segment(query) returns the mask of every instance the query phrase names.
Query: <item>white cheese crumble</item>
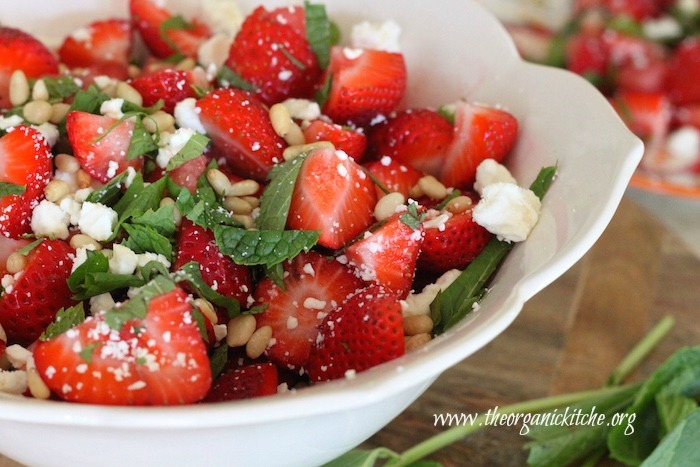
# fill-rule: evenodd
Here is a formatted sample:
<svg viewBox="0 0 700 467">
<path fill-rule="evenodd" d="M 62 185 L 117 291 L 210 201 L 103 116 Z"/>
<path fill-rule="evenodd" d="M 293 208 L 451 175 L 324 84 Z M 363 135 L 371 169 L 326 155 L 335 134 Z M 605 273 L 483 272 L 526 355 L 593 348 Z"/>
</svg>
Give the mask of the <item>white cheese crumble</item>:
<svg viewBox="0 0 700 467">
<path fill-rule="evenodd" d="M 232 37 L 229 35 L 220 33 L 214 35 L 199 46 L 197 54 L 198 62 L 209 72 L 210 68 L 213 75 L 223 66 L 227 59 L 229 54 L 232 41 Z"/>
<path fill-rule="evenodd" d="M 420 293 L 410 293 L 406 298 L 400 302 L 403 316 L 418 315 L 426 315 L 430 314 L 430 304 L 441 290 L 445 290 L 459 275 L 461 271 L 456 269 L 452 269 L 442 274 L 434 283 L 426 285 Z"/>
<path fill-rule="evenodd" d="M 174 109 L 174 115 L 177 125 L 182 128 L 188 128 L 203 134 L 207 134 L 203 126 L 199 117 L 202 110 L 196 107 L 196 99 L 192 98 L 187 98 L 177 103 Z"/>
<path fill-rule="evenodd" d="M 473 188 L 480 194 L 485 186 L 495 183 L 508 183 L 517 184 L 517 182 L 506 167 L 493 159 L 486 159 L 479 164 L 476 173 L 476 180 Z"/>
<path fill-rule="evenodd" d="M 115 274 L 121 274 L 130 275 L 134 273 L 139 262 L 139 259 L 136 253 L 127 247 L 120 244 L 114 244 L 112 258 L 109 259 L 109 272 Z"/>
<path fill-rule="evenodd" d="M 401 28 L 397 22 L 393 20 L 389 20 L 381 23 L 371 23 L 367 21 L 362 22 L 353 26 L 351 33 L 351 43 L 353 48 L 376 49 L 391 52 L 400 52 L 400 47 L 399 40 L 401 33 Z"/>
<path fill-rule="evenodd" d="M 661 41 L 678 38 L 683 34 L 682 26 L 678 22 L 676 19 L 668 15 L 657 18 L 648 19 L 643 22 L 642 26 L 644 35 L 649 39 L 655 41 Z"/>
<path fill-rule="evenodd" d="M 669 135 L 665 143 L 668 152 L 673 166 L 681 169 L 689 167 L 695 164 L 700 158 L 700 131 L 691 126 L 685 126 L 676 130 Z"/>
<path fill-rule="evenodd" d="M 116 119 L 121 119 L 124 115 L 121 109 L 124 103 L 124 98 L 112 98 L 102 103 L 100 109 L 100 113 L 104 116 Z"/>
<path fill-rule="evenodd" d="M 49 146 L 53 147 L 58 141 L 60 134 L 57 126 L 49 122 L 46 122 L 39 125 L 32 125 L 32 128 L 36 129 L 44 138 L 47 142 Z"/>
<path fill-rule="evenodd" d="M 155 261 L 159 262 L 165 266 L 166 268 L 170 268 L 171 262 L 163 255 L 150 252 L 145 252 L 137 255 L 138 261 L 138 267 L 141 268 L 151 261 Z"/>
<path fill-rule="evenodd" d="M 89 301 L 91 314 L 94 315 L 100 312 L 108 311 L 114 308 L 116 304 L 111 294 L 109 293 L 105 293 L 91 297 Z"/>
<path fill-rule="evenodd" d="M 13 115 L 8 117 L 0 116 L 0 130 L 5 130 L 16 127 L 23 123 L 24 121 L 22 117 L 18 115 Z"/>
<path fill-rule="evenodd" d="M 164 145 L 159 148 L 158 154 L 156 161 L 159 167 L 166 168 L 169 162 L 185 145 L 195 133 L 195 130 L 188 128 L 179 128 L 173 133 L 161 132 L 161 141 Z"/>
<path fill-rule="evenodd" d="M 321 116 L 321 112 L 319 104 L 311 100 L 294 98 L 290 98 L 282 102 L 282 103 L 293 119 L 304 120 L 309 121 L 317 119 Z"/>
<path fill-rule="evenodd" d="M 201 0 L 201 18 L 213 32 L 226 34 L 231 37 L 235 36 L 240 29 L 245 17 L 244 17 L 235 1 L 231 0 Z"/>
<path fill-rule="evenodd" d="M 105 241 L 110 238 L 117 223 L 118 215 L 113 209 L 100 203 L 84 202 L 81 208 L 78 226 L 83 233 L 98 241 Z"/>
<path fill-rule="evenodd" d="M 11 371 L 6 371 L 0 370 L 0 392 L 8 394 L 20 395 L 26 392 L 28 387 L 26 371 L 21 370 Z"/>
<path fill-rule="evenodd" d="M 71 218 L 70 214 L 66 212 L 58 205 L 47 200 L 42 200 L 34 209 L 30 224 L 32 231 L 38 236 L 53 237 L 65 240 L 69 235 L 68 227 L 70 223 Z"/>
<path fill-rule="evenodd" d="M 482 226 L 502 240 L 509 242 L 517 242 L 525 240 L 538 220 L 541 207 L 540 199 L 529 189 L 525 189 L 511 183 L 498 182 L 487 185 L 482 191 L 482 198 L 473 209 L 473 218 L 475 222 Z"/>
</svg>

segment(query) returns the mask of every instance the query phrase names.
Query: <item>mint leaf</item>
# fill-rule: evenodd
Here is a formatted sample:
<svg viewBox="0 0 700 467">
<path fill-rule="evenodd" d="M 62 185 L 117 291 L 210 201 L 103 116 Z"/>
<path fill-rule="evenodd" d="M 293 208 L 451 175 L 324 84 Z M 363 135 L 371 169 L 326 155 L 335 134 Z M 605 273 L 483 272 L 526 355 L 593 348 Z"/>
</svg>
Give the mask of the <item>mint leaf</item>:
<svg viewBox="0 0 700 467">
<path fill-rule="evenodd" d="M 253 84 L 247 81 L 226 65 L 224 65 L 219 70 L 217 74 L 217 83 L 219 87 L 232 87 L 246 91 L 257 91 L 257 87 Z"/>
<path fill-rule="evenodd" d="M 169 277 L 169 273 L 164 264 L 159 261 L 155 260 L 148 261 L 143 267 L 142 266 L 139 270 L 144 281 L 147 283 L 153 280 L 158 275 Z"/>
<path fill-rule="evenodd" d="M 173 281 L 163 276 L 159 275 L 141 289 L 137 295 L 136 295 L 123 305 L 105 313 L 105 321 L 112 329 L 119 330 L 127 322 L 134 319 L 143 319 L 146 317 L 149 303 L 151 299 L 169 292 L 175 289 L 175 285 Z"/>
<path fill-rule="evenodd" d="M 308 1 L 304 2 L 305 11 L 306 33 L 307 39 L 312 50 L 316 56 L 318 63 L 321 69 L 325 69 L 328 65 L 330 61 L 331 33 L 331 26 L 326 13 L 324 4 L 312 4 Z"/>
<path fill-rule="evenodd" d="M 412 202 L 407 206 L 407 211 L 403 213 L 400 217 L 400 221 L 405 225 L 414 230 L 416 230 L 420 228 L 423 222 L 424 214 L 418 212 L 416 203 Z"/>
<path fill-rule="evenodd" d="M 49 101 L 61 101 L 74 95 L 81 89 L 76 83 L 72 76 L 59 76 L 57 77 L 43 77 L 42 79 L 49 93 Z M 30 84 L 33 85 L 37 80 L 29 80 L 34 82 Z"/>
<path fill-rule="evenodd" d="M 183 54 L 175 42 L 170 37 L 167 33 L 170 31 L 179 30 L 190 30 L 194 29 L 194 25 L 186 21 L 182 16 L 176 15 L 165 20 L 160 24 L 159 31 L 160 36 L 175 53 L 173 57 L 169 57 L 174 61 L 178 61 L 183 58 Z"/>
<path fill-rule="evenodd" d="M 128 176 L 128 172 L 124 171 L 113 178 L 105 185 L 90 193 L 86 199 L 87 202 L 98 203 L 111 207 L 122 197 L 122 193 L 121 189 Z"/>
<path fill-rule="evenodd" d="M 323 83 L 317 90 L 314 95 L 314 99 L 319 105 L 322 109 L 329 98 L 332 84 L 332 73 L 327 72 Z"/>
<path fill-rule="evenodd" d="M 300 170 L 306 157 L 306 153 L 301 155 L 282 164 L 274 166 L 268 175 L 269 183 L 265 189 L 260 199 L 260 212 L 256 220 L 256 225 L 262 230 L 284 230 L 286 224 L 291 202 L 292 193 Z"/>
<path fill-rule="evenodd" d="M 80 357 L 87 363 L 91 363 L 95 350 L 100 346 L 101 342 L 91 342 L 84 347 L 79 353 Z"/>
<path fill-rule="evenodd" d="M 110 100 L 109 96 L 100 90 L 97 86 L 93 84 L 84 91 L 78 91 L 75 95 L 69 111 L 81 111 L 93 114 L 99 114 L 99 110 L 101 106 L 105 101 Z"/>
<path fill-rule="evenodd" d="M 167 164 L 166 171 L 170 171 L 178 167 L 186 162 L 197 158 L 202 155 L 210 140 L 205 136 L 199 133 L 194 133 L 180 151 L 179 150 Z"/>
<path fill-rule="evenodd" d="M 23 194 L 26 190 L 26 186 L 17 185 L 7 182 L 0 182 L 0 198 L 11 195 L 15 195 L 19 196 Z"/>
<path fill-rule="evenodd" d="M 17 253 L 22 254 L 20 255 L 26 256 L 45 240 L 45 238 L 40 238 L 17 250 Z"/>
<path fill-rule="evenodd" d="M 127 154 L 127 160 L 132 160 L 138 157 L 154 152 L 158 151 L 158 146 L 152 135 L 144 127 L 141 114 L 135 119 L 134 127 Z"/>
<path fill-rule="evenodd" d="M 130 287 L 141 287 L 145 282 L 144 280 L 135 275 L 115 274 L 108 272 L 91 272 L 86 274 L 83 282 L 80 286 L 77 293 L 73 298 L 77 300 L 85 300 L 101 294 L 126 289 Z"/>
<path fill-rule="evenodd" d="M 160 206 L 156 211 L 150 209 L 139 216 L 133 217 L 130 221 L 131 224 L 139 225 L 153 228 L 155 230 L 160 234 L 166 237 L 173 237 L 177 230 L 174 219 L 174 204 Z"/>
<path fill-rule="evenodd" d="M 235 223 L 231 218 L 230 214 L 218 201 L 212 188 L 208 185 L 199 187 L 195 195 L 184 189 L 180 191 L 175 204 L 182 216 L 203 228 L 213 230 L 216 225 L 232 225 Z"/>
<path fill-rule="evenodd" d="M 670 393 L 666 394 L 658 394 L 655 399 L 656 406 L 660 421 L 661 435 L 665 435 L 670 432 L 690 414 L 698 408 L 698 402 L 692 398 L 683 395 L 679 393 Z"/>
<path fill-rule="evenodd" d="M 212 376 L 215 378 L 221 374 L 225 366 L 228 361 L 228 345 L 223 344 L 213 350 L 210 359 L 210 367 L 212 372 Z"/>
<path fill-rule="evenodd" d="M 282 231 L 258 230 L 248 230 L 240 228 L 227 226 L 216 226 L 214 230 L 216 241 L 222 253 L 229 256 L 238 264 L 251 266 L 258 265 L 270 267 L 295 257 L 303 251 L 308 251 L 317 243 L 320 232 L 312 231 L 286 230 Z"/>
<path fill-rule="evenodd" d="M 109 269 L 109 263 L 108 258 L 99 252 L 87 250 L 87 259 L 71 273 L 67 281 L 67 285 L 72 292 L 77 293 L 81 291 L 88 275 L 95 273 L 106 273 Z"/>
<path fill-rule="evenodd" d="M 330 462 L 326 463 L 321 467 L 372 467 L 380 460 L 393 459 L 397 459 L 400 457 L 397 453 L 386 448 L 381 447 L 369 450 L 354 449 L 346 453 Z"/>
<path fill-rule="evenodd" d="M 49 324 L 40 337 L 40 340 L 45 341 L 57 336 L 65 332 L 69 329 L 81 323 L 85 320 L 85 313 L 83 303 L 80 302 L 73 306 L 68 308 L 62 308 L 57 312 L 53 322 Z"/>
<path fill-rule="evenodd" d="M 700 443 L 697 442 L 700 438 L 700 409 L 696 409 L 680 422 L 673 431 L 666 436 L 651 454 L 641 463 L 642 467 L 677 467 L 688 467 L 700 465 Z"/>
<path fill-rule="evenodd" d="M 240 313 L 240 304 L 235 298 L 225 296 L 212 289 L 204 280 L 202 277 L 199 263 L 195 262 L 188 262 L 181 267 L 174 275 L 175 282 L 186 281 L 197 294 L 217 306 L 226 309 L 229 317 L 234 317 Z"/>
<path fill-rule="evenodd" d="M 129 248 L 133 251 L 138 254 L 149 252 L 163 255 L 167 260 L 172 262 L 173 258 L 173 246 L 169 238 L 162 235 L 152 227 L 143 225 L 125 223 L 123 226 L 129 237 L 124 241 L 123 245 Z"/>
<path fill-rule="evenodd" d="M 120 200 L 113 208 L 119 215 L 119 224 L 133 217 L 137 217 L 142 215 L 149 210 L 157 210 L 164 193 L 168 177 L 163 177 L 155 182 L 145 186 L 141 175 L 137 174 L 132 183 L 124 195 Z"/>
</svg>

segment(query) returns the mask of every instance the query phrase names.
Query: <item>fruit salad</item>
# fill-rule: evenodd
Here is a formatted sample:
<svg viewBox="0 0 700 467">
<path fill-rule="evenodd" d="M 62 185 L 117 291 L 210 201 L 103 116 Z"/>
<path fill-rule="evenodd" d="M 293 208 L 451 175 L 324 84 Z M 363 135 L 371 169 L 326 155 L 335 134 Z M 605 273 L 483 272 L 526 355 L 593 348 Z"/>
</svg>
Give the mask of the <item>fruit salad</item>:
<svg viewBox="0 0 700 467">
<path fill-rule="evenodd" d="M 664 184 L 678 187 L 676 194 L 697 195 L 700 188 L 700 83 L 694 78 L 700 71 L 700 42 L 697 37 L 700 26 L 700 3 L 695 0 L 574 0 L 572 8 L 572 17 L 561 29 L 554 31 L 534 25 L 512 25 L 511 32 L 524 56 L 532 60 L 566 68 L 587 78 L 604 93 L 632 131 L 645 141 L 646 151 L 638 173 L 632 183 L 660 190 Z"/>
<path fill-rule="evenodd" d="M 172 405 L 262 397 L 355 374 L 420 348 L 478 306 L 489 275 L 514 242 L 524 241 L 539 218 L 540 200 L 554 173 L 551 168 L 528 189 L 520 187 L 503 163 L 517 142 L 519 121 L 504 108 L 472 102 L 462 95 L 433 109 L 403 107 L 409 74 L 400 47 L 401 27 L 392 21 L 356 24 L 350 36 L 342 39 L 322 4 L 313 3 L 274 9 L 259 7 L 244 16 L 229 0 L 207 1 L 199 17 L 184 18 L 154 0 L 128 0 L 129 18 L 103 18 L 71 32 L 55 50 L 27 32 L 0 26 L 0 277 L 0 392 L 80 403 L 119 405 Z"/>
</svg>

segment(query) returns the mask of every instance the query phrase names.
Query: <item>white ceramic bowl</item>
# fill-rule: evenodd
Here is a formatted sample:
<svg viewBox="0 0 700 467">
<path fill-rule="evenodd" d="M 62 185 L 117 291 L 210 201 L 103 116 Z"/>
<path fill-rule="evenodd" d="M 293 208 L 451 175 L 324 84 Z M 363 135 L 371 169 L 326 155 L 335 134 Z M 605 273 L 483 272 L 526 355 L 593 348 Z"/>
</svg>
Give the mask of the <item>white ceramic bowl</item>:
<svg viewBox="0 0 700 467">
<path fill-rule="evenodd" d="M 502 105 L 519 118 L 523 132 L 509 164 L 520 184 L 529 184 L 543 166 L 559 163 L 559 174 L 544 202 L 541 220 L 526 243 L 516 246 L 498 273 L 480 310 L 421 350 L 359 375 L 353 381 L 339 381 L 283 395 L 243 402 L 168 408 L 116 408 L 73 404 L 0 396 L 0 452 L 28 465 L 210 465 L 312 465 L 326 462 L 371 436 L 414 401 L 440 373 L 476 351 L 502 332 L 516 317 L 527 300 L 566 271 L 592 246 L 611 218 L 643 151 L 642 143 L 628 131 L 602 97 L 585 80 L 559 70 L 522 63 L 502 26 L 472 0 L 429 2 L 414 0 L 327 0 L 328 13 L 347 32 L 349 26 L 364 19 L 377 20 L 396 19 L 403 28 L 402 44 L 409 70 L 408 106 L 435 106 L 464 97 L 481 102 Z M 92 19 L 126 12 L 126 0 L 31 0 L 0 10 L 1 23 L 18 25 L 43 37 L 60 38 L 64 33 Z M 249 12 L 254 2 L 240 1 L 242 8 Z"/>
</svg>

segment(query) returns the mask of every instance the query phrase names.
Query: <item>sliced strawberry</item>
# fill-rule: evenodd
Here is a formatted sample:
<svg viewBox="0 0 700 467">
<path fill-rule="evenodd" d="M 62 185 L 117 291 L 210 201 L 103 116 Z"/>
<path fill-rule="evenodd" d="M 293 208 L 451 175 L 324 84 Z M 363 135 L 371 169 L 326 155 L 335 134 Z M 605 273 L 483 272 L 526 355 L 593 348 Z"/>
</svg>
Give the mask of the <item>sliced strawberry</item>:
<svg viewBox="0 0 700 467">
<path fill-rule="evenodd" d="M 483 160 L 491 158 L 499 162 L 505 159 L 515 145 L 518 132 L 518 122 L 515 117 L 506 111 L 492 107 L 482 106 L 460 101 L 457 105 L 455 117 L 455 136 L 447 151 L 447 155 L 443 166 L 441 180 L 445 185 L 460 188 L 470 188 L 475 179 L 476 169 Z"/>
<path fill-rule="evenodd" d="M 608 45 L 610 73 L 615 87 L 619 90 L 624 90 L 646 92 L 657 92 L 663 89 L 667 69 L 665 48 L 660 45 L 641 37 L 627 35 L 608 30 L 603 36 Z"/>
<path fill-rule="evenodd" d="M 363 157 L 367 143 L 367 137 L 362 133 L 356 130 L 320 120 L 314 120 L 307 126 L 303 128 L 303 132 L 306 143 L 310 143 L 320 141 L 331 141 L 337 150 L 342 150 L 351 157 L 354 161 L 360 163 Z"/>
<path fill-rule="evenodd" d="M 700 130 L 700 103 L 676 107 L 673 110 L 673 121 L 672 123 L 674 127 L 679 127 L 687 125 L 691 125 Z"/>
<path fill-rule="evenodd" d="M 93 84 L 96 77 L 101 76 L 106 76 L 121 81 L 126 81 L 129 77 L 129 70 L 127 65 L 115 62 L 100 62 L 87 67 L 82 67 L 71 70 L 71 75 L 79 79 L 82 83 L 82 88 L 87 89 Z"/>
<path fill-rule="evenodd" d="M 591 79 L 598 79 L 605 76 L 607 72 L 609 61 L 609 48 L 608 44 L 604 39 L 603 35 L 596 33 L 587 33 L 585 31 L 570 37 L 566 44 L 566 68 L 573 72 Z"/>
<path fill-rule="evenodd" d="M 672 115 L 671 106 L 666 96 L 660 93 L 646 93 L 620 92 L 611 99 L 612 104 L 628 127 L 638 136 L 645 139 L 652 138 L 660 138 L 667 134 Z"/>
<path fill-rule="evenodd" d="M 274 362 L 285 368 L 296 369 L 303 367 L 306 363 L 312 346 L 318 333 L 317 329 L 325 316 L 346 298 L 362 286 L 362 281 L 347 267 L 332 259 L 313 252 L 297 256 L 293 261 L 285 263 L 284 289 L 279 288 L 269 277 L 259 281 L 255 294 L 256 303 L 268 305 L 266 310 L 256 316 L 258 328 L 267 325 L 272 326 L 275 343 L 267 349 L 267 355 Z"/>
<path fill-rule="evenodd" d="M 168 174 L 171 180 L 177 185 L 185 188 L 192 193 L 196 192 L 198 180 L 205 171 L 208 164 L 208 160 L 206 156 L 202 155 L 194 159 L 187 161 L 169 172 Z"/>
<path fill-rule="evenodd" d="M 56 313 L 60 308 L 74 305 L 72 294 L 66 283 L 72 268 L 74 250 L 64 241 L 46 239 L 30 252 L 27 264 L 21 275 L 17 278 L 10 291 L 6 290 L 0 299 L 0 322 L 8 337 L 8 343 L 26 346 L 34 342 L 54 319 Z"/>
<path fill-rule="evenodd" d="M 9 84 L 12 73 L 16 70 L 22 70 L 28 78 L 35 78 L 58 73 L 58 61 L 50 51 L 40 42 L 32 36 L 17 29 L 6 27 L 0 27 L 0 109 L 9 109 L 12 105 L 9 98 Z"/>
<path fill-rule="evenodd" d="M 132 21 L 151 53 L 158 58 L 166 58 L 179 53 L 187 57 L 196 58 L 199 46 L 210 37 L 210 31 L 205 25 L 197 23 L 186 23 L 186 27 L 176 27 L 168 28 L 168 22 L 173 22 L 174 16 L 166 9 L 153 0 L 129 0 L 129 8 Z M 169 43 L 163 39 L 162 32 L 169 38 Z"/>
<path fill-rule="evenodd" d="M 66 130 L 75 156 L 79 161 L 82 168 L 94 178 L 105 183 L 115 176 L 130 167 L 140 170 L 143 165 L 143 156 L 127 161 L 127 154 L 131 141 L 134 126 L 134 122 L 128 119 L 120 122 L 116 119 L 104 116 L 92 114 L 80 111 L 73 111 L 66 117 Z"/>
<path fill-rule="evenodd" d="M 471 209 L 462 213 L 451 215 L 440 225 L 425 228 L 425 234 L 421 252 L 418 259 L 418 269 L 439 273 L 455 268 L 462 269 L 472 261 L 483 249 L 493 236 L 493 235 L 473 220 Z"/>
<path fill-rule="evenodd" d="M 354 243 L 345 250 L 345 254 L 349 261 L 349 265 L 357 269 L 358 273 L 365 281 L 377 283 L 392 291 L 401 298 L 405 298 L 410 291 L 415 274 L 417 260 L 423 240 L 423 229 L 420 225 L 416 230 L 404 222 L 404 215 L 411 216 L 407 213 L 396 213 L 375 231 Z"/>
<path fill-rule="evenodd" d="M 201 111 L 200 119 L 218 153 L 225 157 L 229 165 L 237 174 L 260 181 L 264 181 L 271 167 L 275 164 L 283 161 L 282 154 L 285 144 L 283 139 L 275 133 L 270 120 L 268 110 L 258 98 L 250 93 L 233 88 L 212 91 L 198 101 L 197 106 Z"/>
<path fill-rule="evenodd" d="M 405 165 L 387 156 L 383 156 L 380 160 L 365 164 L 365 168 L 380 182 L 382 186 L 391 192 L 399 192 L 403 194 L 405 198 L 408 198 L 411 190 L 418 182 L 423 175 L 423 173 L 409 165 Z M 377 186 L 377 192 L 380 197 L 385 193 Z"/>
<path fill-rule="evenodd" d="M 8 257 L 21 248 L 24 247 L 30 243 L 30 241 L 22 238 L 18 239 L 14 239 L 3 236 L 5 235 L 0 235 L 0 277 L 8 273 L 7 272 L 6 265 Z"/>
<path fill-rule="evenodd" d="M 50 179 L 52 171 L 52 156 L 50 147 L 42 135 L 36 129 L 21 125 L 0 138 L 0 181 L 24 187 L 24 192 L 20 195 L 8 195 L 0 198 L 0 234 L 6 237 L 17 238 L 22 235 L 28 233 L 32 210 L 40 201 L 43 197 L 44 190 Z"/>
<path fill-rule="evenodd" d="M 89 67 L 96 64 L 112 63 L 128 67 L 132 45 L 132 33 L 130 21 L 121 19 L 109 19 L 94 22 L 75 31 L 65 39 L 58 51 L 60 61 L 70 67 Z"/>
<path fill-rule="evenodd" d="M 256 87 L 256 93 L 262 101 L 269 105 L 282 101 L 290 97 L 311 97 L 316 83 L 321 74 L 317 59 L 305 35 L 301 35 L 283 17 L 281 22 L 278 15 L 271 14 L 262 6 L 257 8 L 246 18 L 232 44 L 226 65 L 247 81 Z"/>
<path fill-rule="evenodd" d="M 689 37 L 682 42 L 676 49 L 669 61 L 665 85 L 665 88 L 672 103 L 679 105 L 684 105 L 700 102 L 700 83 L 695 79 L 689 79 L 689 77 L 700 75 L 700 38 L 694 37 Z"/>
<path fill-rule="evenodd" d="M 210 390 L 202 402 L 221 402 L 235 400 L 247 399 L 277 394 L 278 378 L 278 374 L 277 367 L 270 363 L 257 364 L 247 365 L 222 374 L 214 381 Z"/>
<path fill-rule="evenodd" d="M 223 255 L 216 244 L 213 232 L 196 225 L 184 218 L 177 237 L 177 258 L 174 265 L 175 269 L 179 269 L 183 265 L 194 260 L 199 263 L 203 280 L 211 287 L 224 296 L 236 298 L 242 306 L 246 305 L 247 299 L 252 289 L 252 280 L 250 271 L 248 267 L 234 263 L 230 257 Z"/>
<path fill-rule="evenodd" d="M 323 113 L 327 115 L 335 122 L 343 124 L 368 125 L 377 115 L 386 115 L 395 110 L 403 97 L 406 88 L 407 74 L 403 54 L 371 49 L 352 49 L 335 46 L 331 50 L 330 64 L 327 71 L 330 75 L 331 85 L 329 96 L 323 107 Z"/>
<path fill-rule="evenodd" d="M 288 226 L 293 229 L 304 230 L 321 230 L 319 244 L 336 250 L 355 237 L 372 223 L 374 207 L 376 203 L 376 191 L 373 183 L 360 166 L 343 153 L 328 149 L 318 149 L 309 153 L 302 166 L 293 192 L 288 219 Z"/>
<path fill-rule="evenodd" d="M 110 329 L 103 314 L 87 318 L 83 323 L 52 339 L 38 344 L 35 349 L 34 356 L 38 372 L 54 394 L 66 401 L 110 405 L 171 405 L 197 402 L 206 395 L 211 385 L 212 377 L 205 345 L 192 318 L 187 294 L 180 288 L 150 299 L 145 318 L 128 321 L 121 329 Z"/>
<path fill-rule="evenodd" d="M 305 9 L 299 6 L 291 5 L 287 6 L 279 7 L 269 11 L 268 16 L 271 19 L 276 21 L 281 24 L 289 26 L 299 35 L 306 38 L 306 14 Z"/>
<path fill-rule="evenodd" d="M 311 380 L 316 382 L 341 378 L 349 371 L 360 372 L 403 355 L 405 350 L 400 301 L 396 295 L 389 293 L 381 286 L 373 285 L 363 289 L 345 301 L 339 308 L 328 314 L 320 328 L 318 340 L 312 352 L 307 370 Z"/>
<path fill-rule="evenodd" d="M 454 132 L 453 125 L 445 118 L 437 112 L 427 109 L 409 109 L 398 113 L 377 126 L 373 127 L 369 137 L 368 148 L 368 153 L 377 158 L 387 156 L 403 164 L 409 165 L 423 172 L 439 177 L 447 150 L 453 138 Z"/>
<path fill-rule="evenodd" d="M 196 82 L 191 71 L 169 69 L 165 69 L 154 73 L 144 75 L 134 79 L 129 83 L 143 96 L 143 105 L 149 107 L 155 104 L 162 99 L 164 104 L 163 109 L 164 111 L 172 114 L 177 103 L 189 97 L 196 97 L 196 93 L 193 86 Z"/>
</svg>

